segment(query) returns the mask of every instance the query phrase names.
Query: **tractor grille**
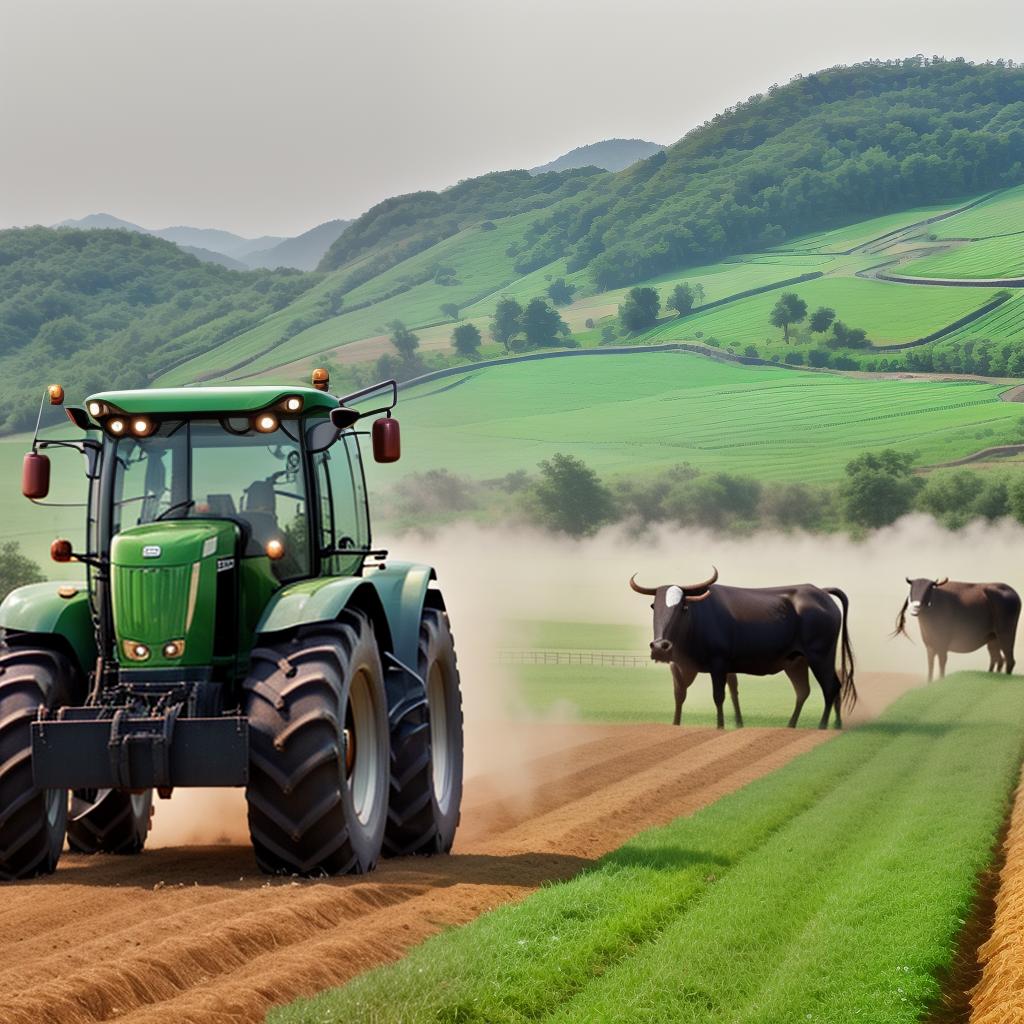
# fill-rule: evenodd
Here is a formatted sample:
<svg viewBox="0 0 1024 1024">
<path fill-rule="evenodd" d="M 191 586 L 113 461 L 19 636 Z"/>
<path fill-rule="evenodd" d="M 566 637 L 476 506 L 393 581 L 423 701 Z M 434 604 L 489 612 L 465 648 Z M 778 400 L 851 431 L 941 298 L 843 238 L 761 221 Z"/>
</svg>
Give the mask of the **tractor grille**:
<svg viewBox="0 0 1024 1024">
<path fill-rule="evenodd" d="M 127 639 L 159 643 L 169 639 L 185 637 L 188 631 L 190 604 L 194 607 L 197 578 L 193 581 L 193 565 L 135 568 L 113 566 L 113 609 L 117 636 Z"/>
</svg>

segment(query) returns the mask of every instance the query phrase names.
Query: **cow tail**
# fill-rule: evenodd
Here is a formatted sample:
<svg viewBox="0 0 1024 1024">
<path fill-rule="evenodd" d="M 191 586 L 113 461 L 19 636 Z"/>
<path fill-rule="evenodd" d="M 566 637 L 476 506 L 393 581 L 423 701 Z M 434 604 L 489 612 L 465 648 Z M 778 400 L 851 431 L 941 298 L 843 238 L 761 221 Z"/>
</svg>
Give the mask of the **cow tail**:
<svg viewBox="0 0 1024 1024">
<path fill-rule="evenodd" d="M 905 638 L 911 639 L 905 628 L 906 620 L 906 614 L 909 603 L 909 596 L 904 602 L 897 617 L 895 630 L 890 635 L 894 638 L 902 634 Z"/>
<path fill-rule="evenodd" d="M 854 677 L 854 657 L 849 638 L 848 624 L 849 601 L 845 592 L 838 588 L 825 588 L 826 592 L 838 598 L 842 606 L 842 623 L 840 653 L 840 670 L 841 702 L 846 711 L 850 711 L 855 707 L 857 699 Z"/>
</svg>

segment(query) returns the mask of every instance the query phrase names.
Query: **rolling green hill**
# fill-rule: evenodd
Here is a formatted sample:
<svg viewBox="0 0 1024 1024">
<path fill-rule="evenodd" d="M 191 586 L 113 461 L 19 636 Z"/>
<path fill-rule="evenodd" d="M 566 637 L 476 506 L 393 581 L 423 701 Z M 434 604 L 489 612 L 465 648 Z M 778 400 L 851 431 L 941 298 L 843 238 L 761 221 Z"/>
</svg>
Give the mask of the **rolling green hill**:
<svg viewBox="0 0 1024 1024">
<path fill-rule="evenodd" d="M 1015 439 L 1022 407 L 998 399 L 1007 386 L 986 383 L 923 381 L 869 381 L 765 367 L 742 367 L 680 352 L 560 358 L 485 368 L 402 392 L 401 408 L 406 458 L 398 473 L 440 468 L 480 478 L 494 478 L 519 469 L 533 470 L 539 461 L 559 451 L 574 454 L 604 474 L 636 474 L 681 463 L 768 480 L 831 481 L 841 477 L 846 462 L 860 451 L 888 447 L 915 453 L 923 465 L 950 460 L 985 446 Z"/>
</svg>

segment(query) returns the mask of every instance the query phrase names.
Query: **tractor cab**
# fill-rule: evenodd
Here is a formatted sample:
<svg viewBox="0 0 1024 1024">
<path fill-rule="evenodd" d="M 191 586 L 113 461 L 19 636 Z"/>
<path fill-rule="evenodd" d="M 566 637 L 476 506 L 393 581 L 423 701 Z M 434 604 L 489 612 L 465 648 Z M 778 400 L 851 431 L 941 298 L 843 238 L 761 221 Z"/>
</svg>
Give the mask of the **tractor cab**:
<svg viewBox="0 0 1024 1024">
<path fill-rule="evenodd" d="M 246 786 L 257 861 L 267 870 L 309 873 L 367 869 L 381 852 L 431 852 L 451 847 L 461 786 L 461 701 L 447 616 L 430 567 L 385 561 L 385 552 L 373 550 L 358 425 L 363 416 L 379 415 L 370 432 L 375 459 L 391 463 L 401 454 L 393 380 L 339 400 L 328 393 L 327 373 L 316 370 L 312 387 L 181 388 L 97 393 L 65 413 L 80 433 L 72 439 L 36 434 L 23 468 L 22 493 L 43 505 L 51 484 L 47 449 L 71 447 L 85 455 L 88 490 L 86 545 L 78 552 L 68 540 L 53 541 L 53 560 L 85 563 L 87 587 L 38 584 L 13 592 L 0 607 L 0 719 L 5 712 L 4 664 L 28 657 L 38 683 L 33 722 L 25 722 L 27 789 L 63 806 L 72 792 L 68 837 L 73 849 L 141 848 L 149 822 L 138 796 L 181 786 Z M 20 876 L 55 866 L 66 818 L 46 806 L 48 846 L 32 863 L 5 863 L 3 850 L 16 850 L 0 805 L 0 872 Z M 396 752 L 405 779 L 397 791 L 389 775 Z M 63 405 L 63 388 L 49 388 L 48 403 Z M 113 837 L 98 822 L 120 822 Z M 382 394 L 385 404 L 360 410 Z"/>
</svg>

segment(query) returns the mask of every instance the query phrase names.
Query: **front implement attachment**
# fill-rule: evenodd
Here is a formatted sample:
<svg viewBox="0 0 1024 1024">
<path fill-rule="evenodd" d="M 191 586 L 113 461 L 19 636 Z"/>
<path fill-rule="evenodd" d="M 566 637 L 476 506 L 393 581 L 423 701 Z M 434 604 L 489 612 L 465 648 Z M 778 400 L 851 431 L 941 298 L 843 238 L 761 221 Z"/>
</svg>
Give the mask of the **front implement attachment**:
<svg viewBox="0 0 1024 1024">
<path fill-rule="evenodd" d="M 180 717 L 173 711 L 154 717 L 130 714 L 127 710 L 81 707 L 63 708 L 51 715 L 42 710 L 30 729 L 34 785 L 42 789 L 111 789 L 140 790 L 153 788 L 242 786 L 248 782 L 249 750 L 249 722 L 243 717 L 192 718 Z"/>
</svg>

